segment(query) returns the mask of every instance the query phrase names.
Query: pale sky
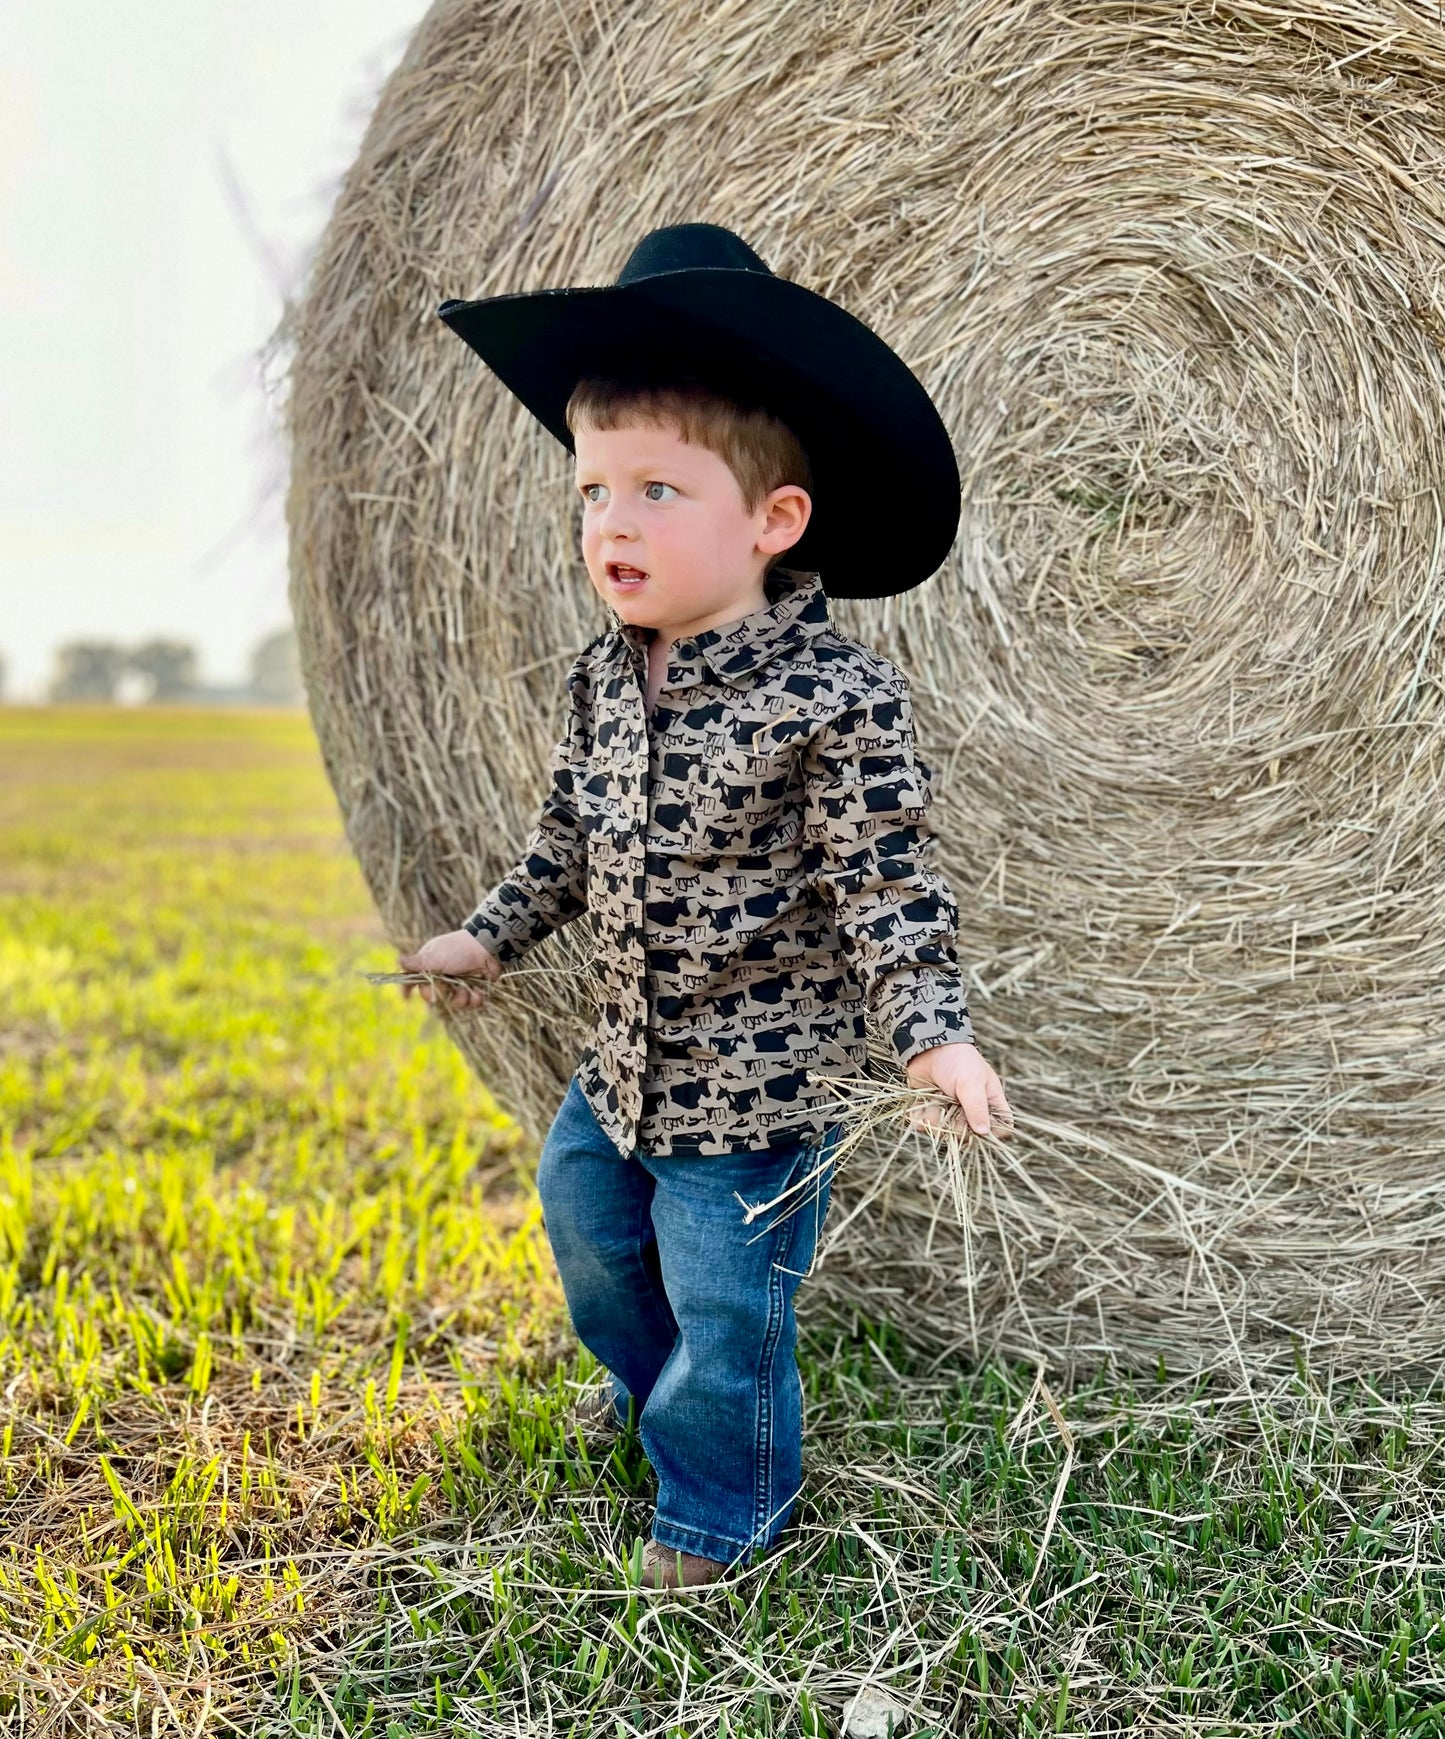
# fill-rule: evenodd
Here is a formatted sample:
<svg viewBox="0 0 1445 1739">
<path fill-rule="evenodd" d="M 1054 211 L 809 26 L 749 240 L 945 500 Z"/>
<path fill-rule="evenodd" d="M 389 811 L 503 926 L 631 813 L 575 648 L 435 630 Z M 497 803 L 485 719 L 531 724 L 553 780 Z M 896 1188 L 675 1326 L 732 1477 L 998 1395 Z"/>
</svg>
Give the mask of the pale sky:
<svg viewBox="0 0 1445 1739">
<path fill-rule="evenodd" d="M 284 462 L 257 355 L 323 226 L 340 176 L 352 157 L 376 94 L 427 7 L 423 0 L 57 0 L 10 0 L 0 7 L 0 653 L 7 667 L 6 698 L 41 698 L 57 643 L 80 636 L 133 642 L 162 633 L 197 645 L 206 681 L 241 681 L 253 643 L 288 620 L 283 516 Z"/>
</svg>

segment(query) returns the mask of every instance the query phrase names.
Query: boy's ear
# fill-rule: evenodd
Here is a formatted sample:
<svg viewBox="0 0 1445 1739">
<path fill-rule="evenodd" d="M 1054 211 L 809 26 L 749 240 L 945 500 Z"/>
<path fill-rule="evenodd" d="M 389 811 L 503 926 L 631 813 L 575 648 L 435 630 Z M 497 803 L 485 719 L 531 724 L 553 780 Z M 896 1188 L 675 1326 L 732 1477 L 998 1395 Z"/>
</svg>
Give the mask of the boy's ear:
<svg viewBox="0 0 1445 1739">
<path fill-rule="evenodd" d="M 802 538 L 811 515 L 812 503 L 809 494 L 800 486 L 788 484 L 771 491 L 760 505 L 763 528 L 756 542 L 759 552 L 772 556 L 785 552 Z"/>
</svg>

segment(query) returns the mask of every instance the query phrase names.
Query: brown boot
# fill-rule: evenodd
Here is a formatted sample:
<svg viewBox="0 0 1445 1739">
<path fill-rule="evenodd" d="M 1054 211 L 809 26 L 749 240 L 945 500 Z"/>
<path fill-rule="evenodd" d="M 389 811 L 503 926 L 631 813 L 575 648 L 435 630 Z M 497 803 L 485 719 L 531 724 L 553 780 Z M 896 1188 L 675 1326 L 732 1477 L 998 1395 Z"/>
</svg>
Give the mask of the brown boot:
<svg viewBox="0 0 1445 1739">
<path fill-rule="evenodd" d="M 696 1587 L 716 1582 L 728 1568 L 727 1563 L 665 1547 L 650 1537 L 643 1547 L 641 1586 L 645 1589 L 672 1589 Z"/>
</svg>

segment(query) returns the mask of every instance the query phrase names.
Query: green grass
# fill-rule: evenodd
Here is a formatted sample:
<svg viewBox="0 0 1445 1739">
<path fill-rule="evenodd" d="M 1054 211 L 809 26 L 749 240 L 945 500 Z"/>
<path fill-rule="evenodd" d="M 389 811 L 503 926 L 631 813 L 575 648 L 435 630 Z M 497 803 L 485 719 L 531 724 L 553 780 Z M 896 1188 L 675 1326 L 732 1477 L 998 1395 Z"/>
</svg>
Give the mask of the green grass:
<svg viewBox="0 0 1445 1739">
<path fill-rule="evenodd" d="M 868 1683 L 898 1700 L 911 1735 L 1103 1733 L 1367 1735 L 1445 1733 L 1445 1416 L 1438 1391 L 1395 1396 L 1310 1373 L 1266 1395 L 1221 1380 L 1103 1383 L 1056 1397 L 1062 1429 L 1027 1369 L 923 1369 L 888 1326 L 803 1309 L 808 1482 L 784 1551 L 692 1600 L 640 1595 L 632 1555 L 650 1520 L 650 1474 L 634 1438 L 599 1444 L 572 1423 L 571 1403 L 595 1370 L 570 1339 L 518 1132 L 417 1005 L 366 985 L 361 972 L 394 964 L 350 859 L 304 722 L 265 714 L 10 710 L 0 713 L 0 1723 L 4 1733 L 598 1734 L 836 1734 L 844 1701 Z"/>
<path fill-rule="evenodd" d="M 293 716 L 72 711 L 0 713 L 0 1386 L 7 1399 L 0 1565 L 0 1707 L 26 1721 L 71 1697 L 112 1714 L 139 1688 L 138 1725 L 256 1701 L 304 1638 L 353 1612 L 359 1588 L 334 1562 L 428 1513 L 438 1469 L 430 1433 L 464 1415 L 462 1391 L 481 1372 L 558 1358 L 564 1318 L 534 1200 L 518 1178 L 518 1133 L 417 1006 L 366 985 L 362 970 L 394 965 L 345 847 L 307 725 Z"/>
</svg>

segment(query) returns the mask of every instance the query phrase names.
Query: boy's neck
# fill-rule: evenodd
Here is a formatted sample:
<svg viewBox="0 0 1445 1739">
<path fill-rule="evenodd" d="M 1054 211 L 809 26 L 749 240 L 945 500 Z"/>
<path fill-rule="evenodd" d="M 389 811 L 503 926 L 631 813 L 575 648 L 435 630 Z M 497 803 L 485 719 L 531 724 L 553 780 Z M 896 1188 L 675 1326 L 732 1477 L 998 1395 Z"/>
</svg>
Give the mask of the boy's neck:
<svg viewBox="0 0 1445 1739">
<path fill-rule="evenodd" d="M 650 652 L 664 660 L 676 642 L 716 629 L 725 628 L 768 606 L 765 574 L 760 581 L 755 592 L 750 592 L 722 610 L 700 617 L 689 623 L 660 626 L 639 626 L 639 630 L 647 640 Z"/>
</svg>

